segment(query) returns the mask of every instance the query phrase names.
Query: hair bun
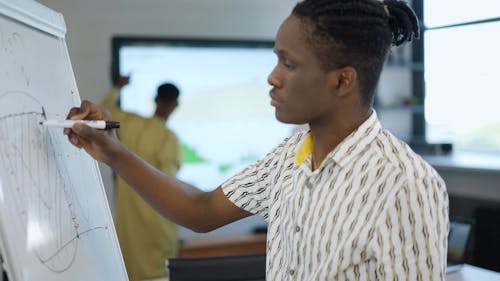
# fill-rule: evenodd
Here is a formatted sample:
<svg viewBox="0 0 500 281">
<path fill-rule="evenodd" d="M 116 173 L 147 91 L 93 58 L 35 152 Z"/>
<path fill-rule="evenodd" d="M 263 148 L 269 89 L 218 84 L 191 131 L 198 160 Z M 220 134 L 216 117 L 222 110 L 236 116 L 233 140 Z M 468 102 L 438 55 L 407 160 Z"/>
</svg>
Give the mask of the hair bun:
<svg viewBox="0 0 500 281">
<path fill-rule="evenodd" d="M 419 38 L 420 32 L 419 23 L 416 15 L 412 9 L 408 6 L 406 2 L 402 1 L 394 0 L 384 0 L 383 5 L 385 11 L 388 16 L 389 26 L 393 34 L 392 44 L 396 46 L 400 45 L 406 41 L 410 41 L 414 38 Z"/>
</svg>

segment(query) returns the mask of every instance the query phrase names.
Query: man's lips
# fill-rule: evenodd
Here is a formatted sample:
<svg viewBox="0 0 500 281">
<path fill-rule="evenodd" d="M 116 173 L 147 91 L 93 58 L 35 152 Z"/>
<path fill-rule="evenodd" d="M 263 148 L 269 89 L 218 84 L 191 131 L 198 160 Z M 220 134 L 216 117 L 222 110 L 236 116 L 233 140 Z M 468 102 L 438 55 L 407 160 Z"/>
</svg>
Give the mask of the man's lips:
<svg viewBox="0 0 500 281">
<path fill-rule="evenodd" d="M 271 101 L 271 105 L 273 106 L 277 106 L 279 103 L 279 99 L 274 91 L 270 91 L 269 96 L 270 94 Z"/>
</svg>

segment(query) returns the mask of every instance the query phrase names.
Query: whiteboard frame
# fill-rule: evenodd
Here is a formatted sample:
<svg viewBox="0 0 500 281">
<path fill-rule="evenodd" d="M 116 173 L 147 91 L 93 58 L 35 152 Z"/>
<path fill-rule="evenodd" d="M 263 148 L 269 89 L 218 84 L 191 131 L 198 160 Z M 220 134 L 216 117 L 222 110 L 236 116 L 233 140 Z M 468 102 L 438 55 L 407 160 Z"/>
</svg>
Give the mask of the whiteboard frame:
<svg viewBox="0 0 500 281">
<path fill-rule="evenodd" d="M 33 27 L 60 38 L 64 38 L 67 30 L 65 24 L 62 14 L 54 11 L 32 0 L 0 0 L 0 10 L 2 10 L 5 16 Z"/>
</svg>

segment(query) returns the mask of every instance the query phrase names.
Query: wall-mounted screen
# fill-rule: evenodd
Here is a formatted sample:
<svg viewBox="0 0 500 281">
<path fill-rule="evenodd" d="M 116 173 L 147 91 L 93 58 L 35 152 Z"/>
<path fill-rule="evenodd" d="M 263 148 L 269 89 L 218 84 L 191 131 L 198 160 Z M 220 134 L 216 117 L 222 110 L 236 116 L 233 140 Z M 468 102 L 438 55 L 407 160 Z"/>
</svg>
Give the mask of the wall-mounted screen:
<svg viewBox="0 0 500 281">
<path fill-rule="evenodd" d="M 123 75 L 131 75 L 130 84 L 123 88 L 121 94 L 121 109 L 145 116 L 151 116 L 155 110 L 154 98 L 157 86 L 165 82 L 174 83 L 180 90 L 179 106 L 166 123 L 177 134 L 182 144 L 184 161 L 178 175 L 179 178 L 204 190 L 213 190 L 226 179 L 251 163 L 262 157 L 281 141 L 295 130 L 295 126 L 283 124 L 276 120 L 270 101 L 267 77 L 275 65 L 277 60 L 273 51 L 273 42 L 263 42 L 239 40 L 197 40 L 175 39 L 114 38 L 113 43 L 114 60 L 113 64 L 114 72 Z"/>
</svg>

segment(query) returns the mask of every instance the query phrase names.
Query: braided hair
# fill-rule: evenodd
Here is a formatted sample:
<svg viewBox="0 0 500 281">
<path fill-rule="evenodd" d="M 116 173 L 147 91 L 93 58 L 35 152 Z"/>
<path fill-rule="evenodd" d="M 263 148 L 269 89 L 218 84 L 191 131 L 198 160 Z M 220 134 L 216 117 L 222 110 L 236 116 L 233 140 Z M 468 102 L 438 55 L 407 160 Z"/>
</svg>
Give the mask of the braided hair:
<svg viewBox="0 0 500 281">
<path fill-rule="evenodd" d="M 414 12 L 405 2 L 397 0 L 304 0 L 294 7 L 292 14 L 300 19 L 307 39 L 314 49 L 316 54 L 323 61 L 322 69 L 329 70 L 349 66 L 353 66 L 357 70 L 364 104 L 368 106 L 372 106 L 374 92 L 384 63 L 391 45 L 398 46 L 405 42 L 419 37 L 419 26 L 417 18 Z"/>
</svg>

